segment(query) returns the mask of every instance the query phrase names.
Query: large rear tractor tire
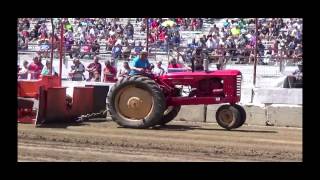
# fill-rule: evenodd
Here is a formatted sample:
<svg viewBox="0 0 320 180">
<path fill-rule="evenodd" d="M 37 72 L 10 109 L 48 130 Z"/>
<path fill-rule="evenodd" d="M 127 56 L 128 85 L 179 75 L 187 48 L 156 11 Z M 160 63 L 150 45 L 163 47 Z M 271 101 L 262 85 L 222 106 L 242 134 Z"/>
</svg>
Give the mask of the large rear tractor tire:
<svg viewBox="0 0 320 180">
<path fill-rule="evenodd" d="M 111 116 L 114 121 L 121 126 L 129 128 L 147 128 L 159 124 L 162 119 L 166 106 L 165 102 L 165 98 L 161 90 L 154 81 L 147 77 L 141 76 L 133 76 L 125 77 L 116 83 L 111 89 L 108 95 L 108 108 Z"/>
<path fill-rule="evenodd" d="M 224 128 L 228 130 L 230 130 L 235 128 L 240 124 L 242 117 L 241 119 L 241 115 L 238 109 L 233 106 L 229 105 L 223 105 L 219 107 L 216 113 L 216 120 L 219 125 Z"/>
<path fill-rule="evenodd" d="M 243 107 L 237 104 L 234 104 L 233 106 L 238 109 L 240 113 L 241 119 L 238 123 L 236 127 L 235 125 L 235 128 L 239 128 L 240 127 L 245 123 L 246 119 L 246 113 Z"/>
</svg>

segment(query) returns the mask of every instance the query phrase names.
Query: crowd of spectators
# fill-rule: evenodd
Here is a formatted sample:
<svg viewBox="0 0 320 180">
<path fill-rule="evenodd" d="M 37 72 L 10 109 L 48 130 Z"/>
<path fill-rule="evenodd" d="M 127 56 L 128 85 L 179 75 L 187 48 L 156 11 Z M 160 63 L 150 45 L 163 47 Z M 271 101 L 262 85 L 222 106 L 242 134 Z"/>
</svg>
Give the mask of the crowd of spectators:
<svg viewBox="0 0 320 180">
<path fill-rule="evenodd" d="M 155 44 L 157 48 L 163 46 L 165 50 L 167 47 L 170 49 L 173 47 L 177 47 L 179 46 L 181 42 L 181 38 L 180 31 L 190 30 L 191 31 L 202 30 L 203 26 L 203 19 L 201 18 L 171 18 L 167 19 L 159 18 L 149 18 L 148 25 L 149 23 L 150 31 L 148 35 L 148 40 L 150 44 Z M 145 24 L 143 27 L 146 27 L 146 22 Z M 145 28 L 142 29 L 145 30 Z"/>
<path fill-rule="evenodd" d="M 256 24 L 255 19 L 242 19 L 236 18 L 234 19 L 225 19 L 222 27 L 217 27 L 217 25 L 213 24 L 207 35 L 198 36 L 188 40 L 188 47 L 192 49 L 199 47 L 205 48 L 214 55 L 219 56 L 219 55 L 230 56 L 240 56 L 239 61 L 245 63 L 252 62 L 254 57 L 254 51 L 253 49 L 257 42 L 257 51 L 259 59 L 259 63 L 263 64 L 267 64 L 271 59 L 274 60 L 279 57 L 287 58 L 293 58 L 295 62 L 302 58 L 302 19 L 296 18 L 259 18 L 257 24 L 257 37 L 255 33 L 256 29 Z M 235 49 L 224 50 L 220 50 L 223 48 L 233 48 Z M 246 47 L 249 50 L 245 50 Z"/>
<path fill-rule="evenodd" d="M 111 61 L 107 60 L 105 63 L 104 69 L 102 71 L 102 65 L 99 61 L 99 57 L 95 55 L 93 58 L 93 62 L 86 67 L 82 64 L 78 57 L 73 59 L 73 64 L 69 73 L 68 72 L 69 80 L 76 81 L 109 82 L 114 83 L 120 78 L 130 75 L 134 69 L 131 68 L 128 61 L 123 61 L 123 66 L 119 68 Z M 22 67 L 18 67 L 18 79 L 29 79 L 34 80 L 41 79 L 45 75 L 50 75 L 50 68 L 51 70 L 51 75 L 59 76 L 55 69 L 51 64 L 50 60 L 46 60 L 45 66 L 42 62 L 42 55 L 38 54 L 33 57 L 33 61 L 30 65 L 27 60 L 23 61 Z M 166 72 L 162 66 L 162 62 L 158 61 L 155 67 L 151 62 L 150 65 L 150 73 L 157 75 L 162 75 Z M 85 76 L 85 71 L 89 72 L 88 73 L 88 77 Z M 136 58 L 140 57 L 141 53 L 136 57 Z M 145 49 L 143 52 L 146 53 Z"/>
<path fill-rule="evenodd" d="M 80 69 L 81 74 L 85 73 L 84 67 L 76 68 L 81 63 L 78 59 L 88 56 L 94 60 L 97 65 L 97 55 L 103 49 L 112 53 L 112 59 L 124 58 L 126 61 L 120 74 L 124 72 L 129 71 L 130 67 L 127 62 L 137 55 L 145 48 L 146 44 L 141 41 L 134 40 L 134 35 L 138 33 L 146 33 L 147 29 L 147 25 L 149 25 L 149 31 L 148 38 L 149 46 L 153 46 L 172 49 L 174 47 L 179 47 L 182 40 L 180 32 L 185 30 L 198 31 L 203 31 L 203 18 L 136 18 L 139 29 L 128 21 L 123 23 L 117 18 L 53 18 L 54 33 L 54 37 L 52 37 L 51 27 L 47 27 L 51 19 L 45 18 L 18 18 L 18 50 L 28 50 L 29 44 L 36 43 L 39 47 L 38 55 L 30 65 L 24 63 L 20 73 L 19 77 L 24 78 L 27 70 L 32 73 L 32 80 L 40 77 L 43 67 L 52 66 L 46 62 L 45 66 L 39 64 L 39 57 L 50 57 L 49 50 L 52 48 L 60 51 L 60 25 L 64 25 L 63 40 L 66 53 L 71 59 L 75 59 L 74 69 Z M 187 40 L 187 48 L 184 55 L 191 57 L 194 50 L 200 47 L 204 49 L 213 56 L 239 56 L 238 61 L 244 63 L 248 63 L 253 62 L 254 56 L 254 49 L 257 42 L 257 52 L 260 64 L 267 64 L 271 61 L 275 61 L 278 57 L 289 58 L 293 58 L 294 62 L 302 60 L 302 19 L 296 18 L 259 18 L 256 26 L 255 19 L 250 19 L 236 18 L 230 19 L 228 18 L 223 20 L 223 25 L 212 24 L 208 33 Z M 114 76 L 120 72 L 111 68 L 115 62 L 111 61 L 106 64 L 107 69 L 103 70 L 103 80 L 111 81 L 110 74 Z M 101 64 L 97 74 L 95 71 L 90 72 L 89 80 L 101 80 L 100 74 L 102 73 Z M 154 69 L 158 72 L 162 72 L 161 65 L 157 63 Z M 75 79 L 82 80 L 86 79 L 82 75 L 78 75 Z M 256 28 L 259 29 L 256 36 Z M 226 50 L 222 48 L 232 48 Z"/>
<path fill-rule="evenodd" d="M 59 49 L 60 38 L 60 25 L 63 24 L 64 28 L 64 32 L 63 39 L 66 52 L 72 59 L 73 56 L 82 58 L 87 55 L 91 58 L 103 48 L 107 51 L 111 51 L 112 57 L 115 58 L 122 58 L 128 51 L 132 54 L 138 54 L 146 43 L 142 44 L 142 42 L 134 40 L 135 28 L 129 21 L 125 24 L 122 22 L 120 23 L 118 18 L 53 18 L 53 23 L 55 31 L 55 36 L 52 38 L 51 28 L 46 27 L 50 23 L 50 19 L 40 18 L 41 19 L 25 18 L 20 18 L 18 21 L 18 50 L 27 50 L 28 48 L 29 42 L 37 43 L 40 51 L 47 57 L 52 43 L 53 49 Z M 147 29 L 147 24 L 149 24 L 150 30 L 148 37 L 150 46 L 154 45 L 165 49 L 180 45 L 181 39 L 179 31 L 184 30 L 201 30 L 203 26 L 203 18 L 173 18 L 169 19 L 157 18 L 136 18 L 136 22 L 140 28 L 140 32 L 146 33 Z M 166 21 L 172 21 L 174 24 L 163 25 Z"/>
<path fill-rule="evenodd" d="M 46 75 L 50 75 L 50 68 L 51 70 L 51 75 L 58 75 L 54 67 L 51 67 L 51 63 L 48 59 L 45 64 L 46 65 L 43 65 L 41 60 L 41 56 L 38 55 L 33 58 L 33 62 L 29 64 L 28 61 L 25 60 L 23 63 L 23 67 L 22 68 L 18 67 L 18 79 L 33 79 L 31 80 L 39 79 L 43 76 Z"/>
</svg>

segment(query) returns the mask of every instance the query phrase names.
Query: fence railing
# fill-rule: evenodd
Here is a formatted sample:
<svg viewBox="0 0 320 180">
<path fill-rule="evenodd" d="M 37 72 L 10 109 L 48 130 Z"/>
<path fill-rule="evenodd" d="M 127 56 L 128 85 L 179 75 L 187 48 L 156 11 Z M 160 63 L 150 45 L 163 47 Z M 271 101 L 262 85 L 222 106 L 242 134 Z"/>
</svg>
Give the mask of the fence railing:
<svg viewBox="0 0 320 180">
<path fill-rule="evenodd" d="M 258 61 L 261 57 L 263 62 L 264 58 L 269 58 L 269 63 L 257 63 L 257 71 L 256 75 L 257 79 L 256 84 L 257 87 L 275 87 L 278 79 L 280 83 L 281 78 L 287 75 L 285 72 L 289 73 L 295 71 L 296 66 L 289 66 L 288 65 L 290 61 L 294 65 L 293 60 L 302 60 L 302 58 L 279 57 L 261 56 L 257 55 Z M 242 80 L 244 88 L 252 87 L 253 81 L 253 76 L 254 66 L 253 62 L 241 64 L 241 60 L 240 62 L 239 59 L 248 59 L 251 57 L 240 55 L 229 55 L 212 55 L 211 58 L 225 58 L 226 60 L 225 69 L 237 69 L 241 71 L 243 76 L 243 80 Z M 166 66 L 170 59 L 174 58 L 178 59 L 185 55 L 184 50 L 188 47 L 181 47 L 173 49 L 169 49 L 166 51 L 155 51 L 158 49 L 156 47 L 150 48 L 151 52 L 149 55 L 149 59 L 153 62 L 159 60 L 164 61 L 163 65 Z M 32 55 L 39 51 L 33 50 L 28 50 L 26 51 L 18 51 L 18 58 L 21 60 L 25 60 L 32 61 Z M 100 52 L 96 53 L 101 59 L 102 64 L 104 68 L 103 62 L 111 59 L 111 52 Z M 211 69 L 216 69 L 216 64 L 220 63 L 215 60 L 213 60 L 210 65 Z M 117 68 L 121 67 L 121 64 L 119 64 L 124 58 L 120 58 L 115 61 Z M 67 56 L 70 51 L 64 51 L 63 56 L 65 62 Z M 218 48 L 221 50 L 240 50 L 233 48 Z M 246 50 L 251 51 L 256 49 L 250 48 L 242 48 L 242 50 Z M 89 63 L 92 61 L 82 61 L 85 59 L 79 59 L 84 63 Z M 54 52 L 55 56 L 58 54 L 57 48 Z M 290 81 L 290 87 L 292 87 L 292 81 Z M 19 64 L 22 65 L 21 61 Z M 57 56 L 55 59 L 57 60 Z"/>
<path fill-rule="evenodd" d="M 254 62 L 255 57 L 253 52 L 257 49 L 253 48 L 223 48 L 219 47 L 214 49 L 208 53 L 208 58 L 212 60 L 213 62 L 217 61 L 221 58 L 226 58 L 229 63 L 234 62 L 245 64 L 250 64 Z M 259 64 L 263 64 L 265 65 L 277 63 L 294 63 L 301 62 L 303 58 L 302 57 L 284 56 L 293 50 L 284 49 L 268 48 L 260 49 L 258 51 L 262 52 L 270 50 L 279 52 L 275 54 L 265 55 L 261 55 L 257 52 L 256 56 Z M 178 52 L 175 57 L 179 60 L 180 56 L 187 56 L 187 50 L 191 47 L 183 46 L 179 46 L 177 47 L 168 45 L 168 44 L 160 46 L 156 44 L 150 44 L 149 49 L 149 56 L 162 55 L 167 55 L 168 58 L 173 56 L 172 52 L 174 51 Z M 64 45 L 63 51 L 65 55 L 75 54 L 79 54 L 98 55 L 111 55 L 112 51 L 107 49 L 107 45 L 100 45 L 99 50 L 93 52 L 91 46 L 90 51 L 83 51 L 82 47 L 89 45 Z M 51 50 L 52 43 L 44 44 L 49 46 L 49 49 L 44 50 L 40 50 L 41 44 L 36 44 L 32 43 L 28 45 L 28 49 L 22 50 L 17 51 L 22 54 L 29 54 L 38 52 L 47 53 Z M 136 47 L 143 48 L 147 47 L 142 45 L 143 46 L 121 46 L 125 48 L 129 47 L 130 53 L 128 52 L 130 56 Z M 56 48 L 54 50 L 54 54 L 58 53 L 60 49 Z M 126 53 L 122 51 L 121 53 L 121 57 Z M 66 50 L 68 46 L 70 50 Z M 77 50 L 73 48 L 78 47 Z"/>
</svg>

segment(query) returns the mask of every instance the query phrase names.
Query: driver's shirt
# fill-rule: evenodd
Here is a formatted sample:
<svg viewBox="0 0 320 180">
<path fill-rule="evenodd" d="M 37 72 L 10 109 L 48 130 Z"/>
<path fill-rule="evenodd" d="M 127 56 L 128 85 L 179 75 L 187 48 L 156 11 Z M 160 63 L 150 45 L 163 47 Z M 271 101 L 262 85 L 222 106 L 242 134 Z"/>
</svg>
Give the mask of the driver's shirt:
<svg viewBox="0 0 320 180">
<path fill-rule="evenodd" d="M 150 63 L 149 63 L 148 59 L 144 60 L 141 60 L 140 57 L 136 57 L 133 59 L 132 66 L 132 67 L 141 68 L 148 68 L 150 67 Z M 133 69 L 130 71 L 130 75 L 133 75 L 140 74 L 142 73 Z"/>
</svg>

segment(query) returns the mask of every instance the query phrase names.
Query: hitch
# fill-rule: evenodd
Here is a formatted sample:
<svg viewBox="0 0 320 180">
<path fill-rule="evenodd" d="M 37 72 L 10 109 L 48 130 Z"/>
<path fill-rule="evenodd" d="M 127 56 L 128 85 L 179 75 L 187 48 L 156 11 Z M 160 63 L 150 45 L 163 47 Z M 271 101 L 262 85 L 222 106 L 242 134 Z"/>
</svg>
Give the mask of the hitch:
<svg viewBox="0 0 320 180">
<path fill-rule="evenodd" d="M 43 124 L 54 122 L 68 122 L 72 121 L 81 122 L 87 118 L 101 117 L 106 114 L 104 112 L 106 109 L 106 97 L 110 86 L 97 86 L 91 85 L 84 87 L 74 87 L 73 93 L 73 97 L 67 96 L 66 93 L 66 88 L 64 87 L 46 88 L 40 87 L 39 100 L 39 106 L 36 121 L 36 126 L 40 126 Z"/>
</svg>

